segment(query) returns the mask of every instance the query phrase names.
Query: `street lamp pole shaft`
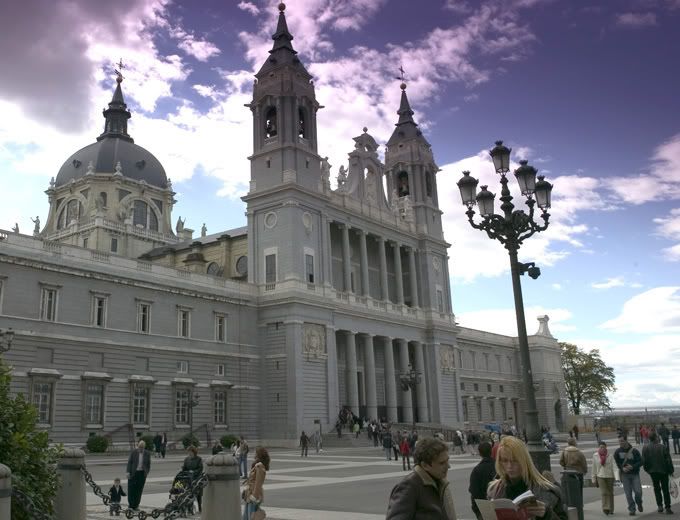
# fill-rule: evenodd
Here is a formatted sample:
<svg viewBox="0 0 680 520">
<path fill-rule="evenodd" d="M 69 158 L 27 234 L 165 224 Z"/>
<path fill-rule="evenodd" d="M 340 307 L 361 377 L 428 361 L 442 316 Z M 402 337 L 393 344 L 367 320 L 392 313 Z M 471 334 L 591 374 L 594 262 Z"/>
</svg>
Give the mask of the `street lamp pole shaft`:
<svg viewBox="0 0 680 520">
<path fill-rule="evenodd" d="M 539 471 L 550 470 L 550 464 L 549 455 L 543 445 L 538 420 L 538 413 L 535 395 L 533 377 L 528 341 L 520 276 L 520 268 L 518 260 L 517 248 L 508 248 L 510 260 L 513 290 L 521 362 L 523 367 L 523 377 L 524 381 L 526 410 L 525 409 L 527 442 L 529 450 L 535 465 Z"/>
</svg>

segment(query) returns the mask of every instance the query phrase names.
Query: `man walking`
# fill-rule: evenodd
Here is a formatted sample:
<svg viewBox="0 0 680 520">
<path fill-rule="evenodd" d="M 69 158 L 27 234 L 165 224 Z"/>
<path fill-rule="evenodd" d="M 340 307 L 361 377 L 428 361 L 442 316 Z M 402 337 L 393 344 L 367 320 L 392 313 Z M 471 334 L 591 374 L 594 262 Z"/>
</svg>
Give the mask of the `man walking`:
<svg viewBox="0 0 680 520">
<path fill-rule="evenodd" d="M 150 470 L 150 461 L 151 457 L 149 451 L 145 449 L 145 442 L 140 440 L 136 449 L 131 452 L 128 459 L 126 472 L 128 477 L 128 503 L 130 508 L 134 510 L 138 510 L 147 476 Z"/>
<path fill-rule="evenodd" d="M 414 460 L 416 464 L 413 471 L 394 487 L 390 496 L 386 520 L 394 520 L 426 518 L 446 520 L 456 520 L 456 516 L 452 493 L 446 476 L 449 468 L 449 455 L 447 445 L 439 439 L 433 438 L 428 438 L 418 441 L 414 455 Z"/>
<path fill-rule="evenodd" d="M 482 516 L 474 499 L 487 499 L 487 491 L 488 485 L 495 477 L 496 473 L 494 460 L 491 457 L 491 444 L 485 441 L 479 444 L 478 451 L 482 459 L 472 471 L 470 475 L 469 486 L 469 492 L 471 497 L 472 509 L 478 520 L 482 520 Z"/>
<path fill-rule="evenodd" d="M 657 433 L 653 432 L 649 434 L 649 443 L 643 449 L 643 466 L 645 470 L 650 476 L 652 480 L 658 511 L 660 513 L 664 512 L 664 505 L 666 514 L 673 514 L 670 504 L 669 479 L 669 475 L 674 474 L 674 469 L 670 453 L 666 445 L 659 443 Z"/>
<path fill-rule="evenodd" d="M 307 457 L 308 455 L 309 438 L 303 430 L 300 437 L 299 446 L 301 449 L 301 457 Z"/>
<path fill-rule="evenodd" d="M 614 458 L 620 472 L 620 478 L 623 485 L 628 505 L 629 515 L 633 517 L 636 513 L 636 503 L 638 511 L 643 512 L 642 497 L 642 491 L 639 473 L 642 463 L 642 457 L 639 451 L 630 445 L 625 436 L 619 437 L 619 448 L 615 451 Z"/>
<path fill-rule="evenodd" d="M 386 457 L 387 461 L 391 461 L 392 451 L 392 445 L 393 441 L 391 433 L 388 429 L 383 434 L 382 442 Z"/>
<path fill-rule="evenodd" d="M 660 438 L 667 450 L 670 450 L 669 445 L 669 440 L 670 432 L 667 428 L 663 422 L 657 430 L 658 437 Z"/>
<path fill-rule="evenodd" d="M 563 450 L 560 456 L 560 465 L 566 470 L 573 470 L 578 472 L 579 479 L 582 487 L 583 485 L 583 478 L 585 473 L 587 473 L 587 462 L 585 456 L 577 447 L 576 438 L 569 438 L 567 441 L 568 446 Z"/>
<path fill-rule="evenodd" d="M 673 442 L 674 455 L 675 454 L 680 454 L 680 430 L 678 430 L 677 425 L 673 425 L 672 432 L 671 430 L 671 435 Z"/>
<path fill-rule="evenodd" d="M 249 470 L 248 469 L 248 463 L 247 463 L 249 448 L 248 444 L 243 435 L 240 436 L 239 455 L 239 465 L 241 473 L 244 478 L 248 477 Z"/>
</svg>

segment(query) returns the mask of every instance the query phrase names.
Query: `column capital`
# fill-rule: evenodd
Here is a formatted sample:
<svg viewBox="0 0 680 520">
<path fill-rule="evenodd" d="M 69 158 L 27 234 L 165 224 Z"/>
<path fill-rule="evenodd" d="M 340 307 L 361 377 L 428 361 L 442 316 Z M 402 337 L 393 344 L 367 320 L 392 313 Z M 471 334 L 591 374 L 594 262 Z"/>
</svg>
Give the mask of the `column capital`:
<svg viewBox="0 0 680 520">
<path fill-rule="evenodd" d="M 382 235 L 376 235 L 376 240 L 379 242 L 384 243 L 388 240 Z"/>
</svg>

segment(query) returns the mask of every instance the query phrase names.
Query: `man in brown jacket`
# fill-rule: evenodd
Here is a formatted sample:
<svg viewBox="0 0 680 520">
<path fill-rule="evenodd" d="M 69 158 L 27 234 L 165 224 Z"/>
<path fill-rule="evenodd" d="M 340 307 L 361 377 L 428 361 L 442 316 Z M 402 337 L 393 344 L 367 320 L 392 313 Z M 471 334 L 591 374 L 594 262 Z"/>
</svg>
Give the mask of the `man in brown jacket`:
<svg viewBox="0 0 680 520">
<path fill-rule="evenodd" d="M 418 441 L 415 448 L 414 457 L 415 466 L 413 471 L 393 488 L 390 496 L 386 520 L 456 520 L 456 516 L 451 489 L 446 478 L 449 467 L 449 455 L 447 445 L 439 439 L 431 438 L 426 438 Z"/>
<path fill-rule="evenodd" d="M 587 462 L 585 456 L 577 447 L 575 438 L 569 438 L 567 442 L 568 446 L 563 450 L 560 456 L 560 465 L 565 469 L 577 471 L 579 474 L 581 485 L 583 485 L 583 477 L 586 472 L 587 474 Z"/>
</svg>

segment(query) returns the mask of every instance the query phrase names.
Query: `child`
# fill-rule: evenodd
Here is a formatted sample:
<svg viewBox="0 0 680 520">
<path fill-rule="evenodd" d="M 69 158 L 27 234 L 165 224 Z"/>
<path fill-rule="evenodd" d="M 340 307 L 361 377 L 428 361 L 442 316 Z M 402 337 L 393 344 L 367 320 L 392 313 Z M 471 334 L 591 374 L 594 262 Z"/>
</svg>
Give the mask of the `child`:
<svg viewBox="0 0 680 520">
<path fill-rule="evenodd" d="M 109 490 L 110 504 L 110 516 L 113 516 L 114 510 L 117 517 L 120 515 L 121 507 L 121 500 L 123 496 L 126 496 L 126 494 L 122 488 L 120 482 L 121 482 L 119 478 L 115 478 L 113 485 Z"/>
</svg>

